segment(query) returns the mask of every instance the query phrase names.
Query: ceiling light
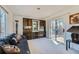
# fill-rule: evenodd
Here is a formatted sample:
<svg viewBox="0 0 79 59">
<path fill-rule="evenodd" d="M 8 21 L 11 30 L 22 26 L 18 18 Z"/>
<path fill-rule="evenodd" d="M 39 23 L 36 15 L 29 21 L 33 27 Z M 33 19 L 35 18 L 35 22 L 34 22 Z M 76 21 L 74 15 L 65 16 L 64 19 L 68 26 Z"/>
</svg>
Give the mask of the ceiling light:
<svg viewBox="0 0 79 59">
<path fill-rule="evenodd" d="M 40 8 L 37 8 L 37 10 L 40 10 Z"/>
</svg>

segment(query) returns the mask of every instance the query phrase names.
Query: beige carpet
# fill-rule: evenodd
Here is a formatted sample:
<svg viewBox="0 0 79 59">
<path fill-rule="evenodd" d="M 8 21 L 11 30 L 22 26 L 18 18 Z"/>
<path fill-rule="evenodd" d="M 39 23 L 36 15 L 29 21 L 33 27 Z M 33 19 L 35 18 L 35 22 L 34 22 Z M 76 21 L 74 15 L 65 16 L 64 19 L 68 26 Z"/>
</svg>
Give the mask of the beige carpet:
<svg viewBox="0 0 79 59">
<path fill-rule="evenodd" d="M 71 49 L 70 48 L 67 52 L 66 49 L 65 45 L 61 44 L 56 44 L 54 43 L 50 40 L 46 38 L 38 38 L 40 39 L 36 39 L 28 40 L 28 43 L 31 54 L 72 54 L 79 53 L 79 52 Z"/>
<path fill-rule="evenodd" d="M 35 46 L 31 40 L 29 42 L 28 40 L 29 50 L 30 48 L 30 53 L 34 54 L 39 53 L 40 49 Z"/>
</svg>

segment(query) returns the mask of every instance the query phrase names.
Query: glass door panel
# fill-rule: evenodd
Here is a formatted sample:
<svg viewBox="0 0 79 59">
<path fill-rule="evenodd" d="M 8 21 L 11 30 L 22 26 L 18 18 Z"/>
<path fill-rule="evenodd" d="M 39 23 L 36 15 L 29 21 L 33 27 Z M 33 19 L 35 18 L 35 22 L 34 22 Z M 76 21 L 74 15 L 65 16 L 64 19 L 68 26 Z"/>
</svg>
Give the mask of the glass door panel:
<svg viewBox="0 0 79 59">
<path fill-rule="evenodd" d="M 38 32 L 38 21 L 32 21 L 32 32 Z"/>
<path fill-rule="evenodd" d="M 61 43 L 64 43 L 64 24 L 63 20 L 59 19 L 55 20 L 53 20 L 51 24 L 51 36 L 52 40 L 54 40 Z"/>
<path fill-rule="evenodd" d="M 57 24 L 56 22 L 56 31 L 57 29 L 56 34 L 56 38 L 57 36 L 56 41 L 63 43 L 64 43 L 64 25 L 63 20 L 56 20 Z"/>
</svg>

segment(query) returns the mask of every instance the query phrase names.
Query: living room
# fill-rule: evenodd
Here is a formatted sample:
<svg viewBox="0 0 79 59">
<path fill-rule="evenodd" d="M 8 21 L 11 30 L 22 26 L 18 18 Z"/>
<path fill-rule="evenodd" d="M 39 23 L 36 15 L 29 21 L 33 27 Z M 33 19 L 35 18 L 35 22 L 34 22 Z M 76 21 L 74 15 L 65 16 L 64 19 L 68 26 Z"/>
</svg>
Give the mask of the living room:
<svg viewBox="0 0 79 59">
<path fill-rule="evenodd" d="M 72 39 L 71 37 L 71 33 L 73 33 L 72 31 L 68 31 L 68 29 L 69 29 L 73 26 L 79 26 L 78 21 L 79 20 L 75 21 L 71 20 L 73 19 L 77 16 L 78 16 L 79 16 L 78 12 L 79 10 L 79 6 L 71 5 L 45 5 L 47 6 L 41 5 L 0 5 L 0 12 L 2 16 L 0 23 L 1 24 L 0 27 L 1 28 L 0 31 L 0 35 L 1 39 L 11 35 L 13 37 L 15 36 L 16 38 L 12 38 L 15 40 L 17 38 L 18 39 L 17 42 L 16 40 L 17 44 L 12 42 L 14 41 L 10 41 L 11 46 L 15 48 L 17 48 L 18 52 L 17 51 L 15 52 L 9 52 L 9 51 L 7 52 L 5 48 L 7 48 L 4 44 L 0 43 L 1 44 L 5 46 L 2 46 L 7 54 L 11 53 L 12 55 L 12 53 L 17 54 L 15 53 L 20 53 L 20 49 L 22 51 L 21 54 L 30 54 L 28 53 L 36 54 L 40 54 L 38 53 L 43 54 L 41 53 L 45 54 L 49 53 L 50 54 L 57 54 L 55 53 L 59 54 L 68 53 L 70 54 L 79 53 L 78 50 L 79 47 L 77 42 L 77 45 L 75 41 L 70 43 L 71 48 L 65 47 L 66 45 L 67 47 L 67 40 L 71 40 Z M 54 45 L 56 49 L 58 48 L 59 50 L 53 50 L 51 49 L 54 49 Z M 10 45 L 9 44 L 5 44 L 8 45 L 10 48 Z M 20 39 L 26 39 L 24 40 L 19 40 Z M 63 44 L 64 46 L 64 47 L 62 46 Z M 61 51 L 60 52 L 58 51 L 60 50 Z M 63 52 L 61 52 L 62 49 Z M 76 16 L 75 16 L 73 15 L 77 15 Z M 3 19 L 4 21 L 1 20 Z M 20 43 L 18 42 L 21 41 Z M 75 35 L 74 33 L 73 35 Z M 11 40 L 11 38 L 9 39 Z M 19 49 L 18 47 L 19 45 Z M 13 51 L 12 49 L 11 51 Z M 48 53 L 47 51 L 48 49 Z M 77 28 L 78 30 L 78 27 Z M 26 46 L 28 47 L 25 47 Z M 51 47 L 52 45 L 52 48 Z M 58 47 L 59 46 L 61 47 Z"/>
</svg>

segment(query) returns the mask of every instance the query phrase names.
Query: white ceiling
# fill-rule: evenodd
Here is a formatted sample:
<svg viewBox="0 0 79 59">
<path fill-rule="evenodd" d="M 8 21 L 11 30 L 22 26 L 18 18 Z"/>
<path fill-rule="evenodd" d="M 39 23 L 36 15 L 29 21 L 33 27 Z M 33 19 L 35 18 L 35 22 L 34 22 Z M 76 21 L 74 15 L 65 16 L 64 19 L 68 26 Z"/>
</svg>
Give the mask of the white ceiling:
<svg viewBox="0 0 79 59">
<path fill-rule="evenodd" d="M 41 19 L 49 16 L 52 15 L 62 12 L 64 10 L 66 10 L 72 7 L 73 6 L 63 5 L 8 5 L 8 8 L 10 8 L 16 17 L 17 16 L 22 16 L 30 18 L 39 19 Z M 40 10 L 37 10 L 37 8 L 40 8 Z"/>
</svg>

